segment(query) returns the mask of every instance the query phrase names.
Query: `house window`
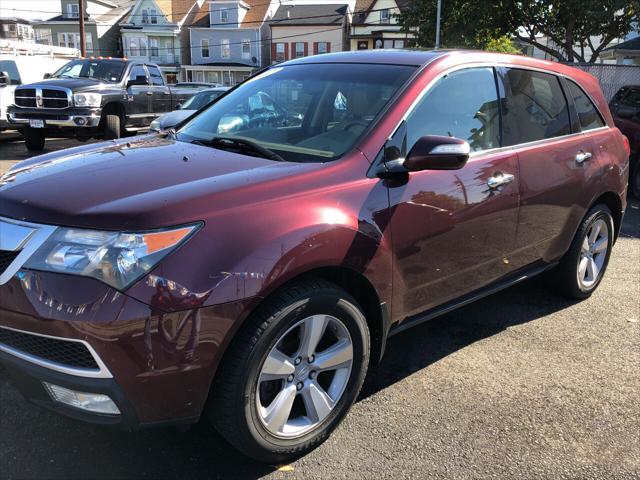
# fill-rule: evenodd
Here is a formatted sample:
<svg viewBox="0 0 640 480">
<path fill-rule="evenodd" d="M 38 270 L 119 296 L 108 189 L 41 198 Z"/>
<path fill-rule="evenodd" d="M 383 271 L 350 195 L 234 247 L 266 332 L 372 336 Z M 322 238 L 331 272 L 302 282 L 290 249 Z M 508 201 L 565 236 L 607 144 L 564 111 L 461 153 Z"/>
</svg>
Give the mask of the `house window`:
<svg viewBox="0 0 640 480">
<path fill-rule="evenodd" d="M 143 9 L 142 12 L 142 16 L 141 23 L 145 24 L 149 24 L 149 12 L 147 9 Z"/>
<path fill-rule="evenodd" d="M 158 22 L 157 12 L 155 9 L 151 9 L 149 10 L 150 14 L 150 23 L 153 24 L 157 24 Z"/>
<path fill-rule="evenodd" d="M 140 56 L 146 57 L 147 55 L 147 38 L 145 37 L 140 37 L 139 40 Z"/>
<path fill-rule="evenodd" d="M 138 43 L 138 39 L 136 38 L 129 38 L 128 41 L 128 52 L 129 50 L 128 56 L 133 57 L 135 57 L 139 55 Z"/>
<path fill-rule="evenodd" d="M 79 5 L 76 3 L 69 3 L 71 4 L 67 4 L 67 17 L 70 18 L 79 18 Z"/>
<path fill-rule="evenodd" d="M 404 40 L 394 40 L 394 48 L 401 49 L 405 47 L 405 43 Z"/>
<path fill-rule="evenodd" d="M 62 32 L 58 34 L 58 46 L 77 49 L 80 49 L 80 37 L 79 33 L 69 32 Z M 87 53 L 89 53 L 93 50 L 92 37 L 90 33 L 85 33 L 85 44 Z"/>
<path fill-rule="evenodd" d="M 149 41 L 150 52 L 150 56 L 155 58 L 159 57 L 159 40 L 156 38 L 150 38 Z"/>
<path fill-rule="evenodd" d="M 358 41 L 357 45 L 357 49 L 360 50 L 366 50 L 369 48 L 369 44 L 368 40 L 364 40 L 362 41 Z"/>
<path fill-rule="evenodd" d="M 389 24 L 390 22 L 390 10 L 388 9 L 384 9 L 380 11 L 380 23 L 383 24 Z"/>
<path fill-rule="evenodd" d="M 306 43 L 302 42 L 296 42 L 295 45 L 295 58 L 300 58 L 305 56 L 305 49 Z"/>
<path fill-rule="evenodd" d="M 227 9 L 220 9 L 220 19 L 221 23 L 225 24 L 228 23 L 228 13 Z"/>
<path fill-rule="evenodd" d="M 209 71 L 206 76 L 208 84 L 209 83 L 218 83 L 218 73 Z"/>
<path fill-rule="evenodd" d="M 209 46 L 209 40 L 207 39 L 201 39 L 201 56 L 204 58 L 208 58 L 210 57 Z"/>
<path fill-rule="evenodd" d="M 275 61 L 277 62 L 281 62 L 286 60 L 285 48 L 285 44 L 283 43 L 276 43 L 275 48 Z"/>
<path fill-rule="evenodd" d="M 328 53 L 329 49 L 329 47 L 328 42 L 318 42 L 317 45 L 317 53 L 320 54 Z"/>
<path fill-rule="evenodd" d="M 246 40 L 242 40 L 242 58 L 245 59 L 249 59 L 251 56 L 251 42 L 252 41 L 244 39 Z"/>
<path fill-rule="evenodd" d="M 231 58 L 230 57 L 230 43 L 228 39 L 223 39 L 221 42 L 221 57 L 225 59 Z"/>
<path fill-rule="evenodd" d="M 394 48 L 394 41 L 389 39 L 385 39 L 383 45 L 385 50 L 386 49 L 390 49 Z"/>
<path fill-rule="evenodd" d="M 49 29 L 39 29 L 35 31 L 36 38 L 36 42 L 40 44 L 49 45 L 51 45 L 51 30 Z"/>
</svg>

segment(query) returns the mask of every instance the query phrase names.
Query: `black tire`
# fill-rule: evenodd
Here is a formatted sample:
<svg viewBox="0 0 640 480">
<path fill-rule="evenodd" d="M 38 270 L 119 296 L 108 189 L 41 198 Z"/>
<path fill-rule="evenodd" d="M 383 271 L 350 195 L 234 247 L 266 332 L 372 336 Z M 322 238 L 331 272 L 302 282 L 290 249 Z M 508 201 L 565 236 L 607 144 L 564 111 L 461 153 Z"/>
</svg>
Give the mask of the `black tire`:
<svg viewBox="0 0 640 480">
<path fill-rule="evenodd" d="M 270 297 L 251 316 L 236 335 L 224 356 L 213 383 L 210 397 L 205 410 L 205 415 L 224 438 L 244 454 L 258 461 L 275 464 L 289 461 L 313 449 L 326 440 L 334 428 L 338 425 L 357 397 L 365 377 L 369 360 L 370 348 L 369 332 L 365 317 L 357 303 L 349 294 L 337 286 L 321 279 L 310 278 L 285 286 Z M 330 413 L 311 430 L 294 438 L 277 437 L 267 430 L 258 415 L 257 398 L 258 377 L 264 361 L 271 350 L 289 329 L 302 319 L 321 313 L 338 318 L 347 329 L 351 338 L 353 347 L 353 358 L 347 382 L 343 392 Z"/>
<path fill-rule="evenodd" d="M 45 136 L 43 130 L 26 127 L 24 130 L 24 135 L 26 148 L 30 151 L 40 151 L 44 149 L 45 143 Z"/>
<path fill-rule="evenodd" d="M 103 135 L 105 140 L 118 139 L 121 137 L 121 120 L 119 115 L 115 114 L 105 114 L 103 118 Z"/>
<path fill-rule="evenodd" d="M 547 272 L 547 284 L 555 291 L 568 298 L 580 300 L 588 298 L 596 289 L 604 276 L 609 260 L 614 238 L 614 221 L 610 210 L 605 204 L 598 204 L 591 208 L 585 217 L 578 230 L 567 253 L 562 258 L 558 266 Z M 579 280 L 579 265 L 582 260 L 582 247 L 585 237 L 595 223 L 602 219 L 606 227 L 608 240 L 603 263 L 593 284 L 586 286 Z"/>
<path fill-rule="evenodd" d="M 640 200 L 640 155 L 638 155 L 634 163 L 632 163 L 630 173 L 629 182 L 630 186 L 630 190 L 632 194 L 636 199 Z"/>
</svg>

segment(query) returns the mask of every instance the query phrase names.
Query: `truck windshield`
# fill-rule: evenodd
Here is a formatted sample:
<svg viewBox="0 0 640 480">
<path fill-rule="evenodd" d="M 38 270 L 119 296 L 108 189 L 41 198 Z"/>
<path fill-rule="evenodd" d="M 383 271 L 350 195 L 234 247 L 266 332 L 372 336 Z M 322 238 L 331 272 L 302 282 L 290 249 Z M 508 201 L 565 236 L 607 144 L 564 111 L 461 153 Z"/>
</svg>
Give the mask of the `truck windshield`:
<svg viewBox="0 0 640 480">
<path fill-rule="evenodd" d="M 267 149 L 287 161 L 302 162 L 325 162 L 338 158 L 351 149 L 391 98 L 415 71 L 414 67 L 407 66 L 372 64 L 304 64 L 274 67 L 245 82 L 196 116 L 179 130 L 176 136 L 178 140 L 216 146 L 219 138 L 243 140 Z"/>
<path fill-rule="evenodd" d="M 87 78 L 116 83 L 120 81 L 126 65 L 125 61 L 119 60 L 75 60 L 65 65 L 52 75 L 53 78 Z"/>
</svg>

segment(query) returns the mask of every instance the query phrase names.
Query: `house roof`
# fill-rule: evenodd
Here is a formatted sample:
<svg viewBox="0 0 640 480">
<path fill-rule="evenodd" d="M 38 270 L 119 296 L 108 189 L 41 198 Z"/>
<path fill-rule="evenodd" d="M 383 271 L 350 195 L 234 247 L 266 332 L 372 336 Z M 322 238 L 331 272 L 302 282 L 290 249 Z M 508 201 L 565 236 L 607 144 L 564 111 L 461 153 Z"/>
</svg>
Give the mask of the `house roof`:
<svg viewBox="0 0 640 480">
<path fill-rule="evenodd" d="M 271 5 L 264 0 L 244 0 L 242 3 L 249 7 L 241 23 L 240 28 L 259 28 L 264 21 L 270 6 Z M 190 26 L 197 27 L 210 27 L 209 12 L 209 5 L 215 5 L 215 3 L 210 4 L 206 1 L 199 9 Z"/>
<path fill-rule="evenodd" d="M 640 36 L 635 38 L 634 38 L 610 47 L 603 49 L 603 52 L 609 51 L 620 50 L 630 51 L 635 50 L 640 53 Z"/>
<path fill-rule="evenodd" d="M 115 0 L 118 6 L 102 14 L 95 17 L 96 21 L 104 23 L 115 23 L 128 14 L 135 4 L 137 0 Z"/>
<path fill-rule="evenodd" d="M 288 25 L 338 25 L 342 23 L 348 11 L 348 4 L 335 4 L 331 5 L 323 4 L 300 4 L 298 5 L 281 5 L 270 22 L 271 26 Z"/>
<path fill-rule="evenodd" d="M 260 26 L 263 21 L 265 21 L 265 18 L 270 6 L 271 5 L 264 0 L 245 0 L 244 4 L 245 3 L 249 5 L 249 9 L 246 14 L 242 22 L 241 27 L 246 28 L 255 28 Z"/>
<path fill-rule="evenodd" d="M 66 14 L 62 14 L 50 18 L 46 20 L 32 22 L 34 25 L 43 23 L 52 22 L 62 22 L 66 23 L 66 22 L 75 24 L 79 23 L 77 18 L 69 18 Z M 94 19 L 85 14 L 85 23 L 95 23 Z"/>
<path fill-rule="evenodd" d="M 367 18 L 371 10 L 375 10 L 379 9 L 376 6 L 377 0 L 356 0 L 352 24 L 365 24 Z M 396 4 L 400 12 L 404 11 L 408 8 L 410 4 L 410 0 L 396 0 Z M 396 10 L 391 13 L 400 13 Z"/>
<path fill-rule="evenodd" d="M 196 0 L 155 0 L 156 4 L 169 23 L 178 23 L 188 14 L 197 2 Z M 134 18 L 130 13 L 125 20 L 125 23 L 133 23 L 140 24 L 140 18 L 137 16 L 141 14 L 138 12 Z M 131 9 L 137 3 L 134 1 Z"/>
</svg>

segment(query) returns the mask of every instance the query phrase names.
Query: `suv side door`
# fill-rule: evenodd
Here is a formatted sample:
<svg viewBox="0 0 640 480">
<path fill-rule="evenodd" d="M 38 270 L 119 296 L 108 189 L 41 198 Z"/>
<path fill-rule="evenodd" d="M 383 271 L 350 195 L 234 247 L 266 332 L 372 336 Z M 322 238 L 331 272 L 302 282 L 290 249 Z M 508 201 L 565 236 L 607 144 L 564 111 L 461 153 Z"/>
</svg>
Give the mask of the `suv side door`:
<svg viewBox="0 0 640 480">
<path fill-rule="evenodd" d="M 168 112 L 172 110 L 172 105 L 171 92 L 168 86 L 165 85 L 161 72 L 157 66 L 147 64 L 146 67 L 148 71 L 151 85 L 152 96 L 151 107 L 149 111 L 155 115 L 156 117 L 163 113 Z"/>
<path fill-rule="evenodd" d="M 551 73 L 515 67 L 499 69 L 499 77 L 504 94 L 502 103 L 505 146 L 512 146 L 518 155 L 520 178 L 520 209 L 516 242 L 517 253 L 512 260 L 516 268 L 540 261 L 552 262 L 560 258 L 569 247 L 578 225 L 586 213 L 587 204 L 596 192 L 597 155 L 592 140 L 580 132 L 579 125 L 572 118 L 573 105 L 568 102 L 561 77 Z"/>
<path fill-rule="evenodd" d="M 511 149 L 501 149 L 500 118 L 495 70 L 491 67 L 472 67 L 449 72 L 434 83 L 426 92 L 390 141 L 398 145 L 399 155 L 404 156 L 420 137 L 426 135 L 441 135 L 457 137 L 468 141 L 473 151 L 468 162 L 461 170 L 432 170 L 412 172 L 404 180 L 398 179 L 388 183 L 390 197 L 392 242 L 396 260 L 395 269 L 393 307 L 395 317 L 407 317 L 439 305 L 487 285 L 512 271 L 509 259 L 514 247 L 519 202 L 517 157 Z"/>
<path fill-rule="evenodd" d="M 143 64 L 133 64 L 130 69 L 128 77 L 128 81 L 134 80 L 139 77 L 144 77 L 146 82 L 144 85 L 132 85 L 127 87 L 125 95 L 127 96 L 126 107 L 128 120 L 127 124 L 134 127 L 140 127 L 147 126 L 150 122 L 152 96 L 153 94 L 150 88 L 148 74 Z"/>
</svg>

